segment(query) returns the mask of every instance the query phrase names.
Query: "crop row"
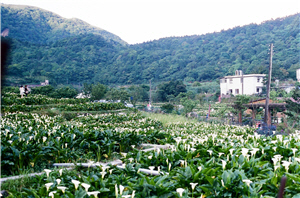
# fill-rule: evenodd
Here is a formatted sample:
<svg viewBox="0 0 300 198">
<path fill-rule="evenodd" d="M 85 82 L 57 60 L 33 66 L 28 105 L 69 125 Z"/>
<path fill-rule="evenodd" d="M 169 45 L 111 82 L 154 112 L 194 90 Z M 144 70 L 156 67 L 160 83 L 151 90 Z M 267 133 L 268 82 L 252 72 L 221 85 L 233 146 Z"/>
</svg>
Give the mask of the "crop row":
<svg viewBox="0 0 300 198">
<path fill-rule="evenodd" d="M 2 96 L 2 105 L 23 105 L 21 104 L 30 105 L 36 105 L 55 104 L 77 104 L 89 102 L 89 99 L 87 98 L 80 99 L 64 98 L 59 99 L 47 97 L 47 96 L 35 94 L 33 95 L 29 94 L 28 96 L 21 98 L 20 95 L 13 93 L 4 93 Z"/>
<path fill-rule="evenodd" d="M 67 104 L 47 105 L 23 105 L 25 104 L 19 105 L 11 105 L 9 106 L 5 105 L 1 105 L 1 111 L 4 112 L 27 112 L 38 111 L 51 108 L 55 108 L 62 111 L 94 111 L 111 110 L 126 109 L 125 105 L 122 103 L 82 103 L 78 104 Z"/>
<path fill-rule="evenodd" d="M 23 197 L 87 197 L 91 196 L 100 197 L 222 197 L 277 197 L 281 177 L 286 175 L 285 197 L 295 198 L 300 196 L 300 137 L 298 133 L 287 136 L 277 135 L 268 137 L 256 134 L 252 128 L 200 123 L 177 123 L 164 128 L 159 122 L 144 118 L 137 114 L 117 114 L 97 115 L 75 118 L 68 124 L 57 124 L 61 122 L 60 116 L 52 118 L 30 114 L 8 114 L 4 118 L 1 136 L 2 144 L 6 144 L 4 149 L 12 149 L 3 151 L 1 155 L 15 152 L 12 147 L 24 148 L 21 152 L 32 151 L 25 157 L 30 159 L 25 167 L 31 167 L 32 157 L 36 150 L 43 154 L 33 165 L 41 164 L 43 158 L 53 162 L 90 162 L 104 160 L 114 153 L 122 153 L 123 169 L 113 166 L 90 168 L 82 168 L 78 166 L 73 172 L 53 170 L 44 170 L 48 173 L 34 178 L 31 186 L 21 192 Z M 139 149 L 139 145 L 145 142 L 168 145 L 169 149 L 164 150 L 158 148 L 152 151 L 144 152 Z M 17 171 L 20 160 L 26 158 L 18 155 L 2 159 L 2 166 L 8 166 L 3 161 L 13 159 L 16 166 L 7 167 L 13 171 Z M 161 172 L 159 176 L 146 175 L 140 171 L 140 167 Z M 10 192 L 15 195 L 20 195 L 16 192 Z"/>
<path fill-rule="evenodd" d="M 134 114 L 129 116 L 125 115 L 116 115 L 112 114 L 89 116 L 92 120 L 96 120 L 100 123 L 103 121 L 113 120 L 116 122 L 105 125 L 101 124 L 95 128 L 94 123 L 80 122 L 80 119 L 69 124 L 62 124 L 63 120 L 61 116 L 51 117 L 34 114 L 11 113 L 2 117 L 1 124 L 1 147 L 2 153 L 1 160 L 2 174 L 8 175 L 17 174 L 19 170 L 29 169 L 30 167 L 36 170 L 51 166 L 52 163 L 75 162 L 85 162 L 88 160 L 98 161 L 108 159 L 117 154 L 129 150 L 131 145 L 139 145 L 140 143 L 149 141 L 146 137 L 152 137 L 154 143 L 157 136 L 164 138 L 165 134 L 161 133 L 157 128 L 161 125 L 154 121 L 150 121 Z M 134 126 L 139 128 L 131 128 L 128 122 L 135 122 Z M 118 118 L 121 121 L 117 122 Z"/>
</svg>

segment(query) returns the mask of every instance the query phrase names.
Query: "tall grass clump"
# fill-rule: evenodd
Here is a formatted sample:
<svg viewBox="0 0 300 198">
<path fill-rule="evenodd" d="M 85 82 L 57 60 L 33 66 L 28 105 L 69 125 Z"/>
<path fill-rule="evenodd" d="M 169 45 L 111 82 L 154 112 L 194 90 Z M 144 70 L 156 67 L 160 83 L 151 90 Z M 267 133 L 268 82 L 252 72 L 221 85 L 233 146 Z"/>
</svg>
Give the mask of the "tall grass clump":
<svg viewBox="0 0 300 198">
<path fill-rule="evenodd" d="M 169 124 L 182 123 L 188 122 L 191 123 L 197 123 L 197 119 L 187 118 L 183 116 L 171 114 L 159 114 L 146 112 L 142 112 L 142 115 L 151 119 L 155 119 L 163 123 L 164 126 L 171 125 Z"/>
</svg>

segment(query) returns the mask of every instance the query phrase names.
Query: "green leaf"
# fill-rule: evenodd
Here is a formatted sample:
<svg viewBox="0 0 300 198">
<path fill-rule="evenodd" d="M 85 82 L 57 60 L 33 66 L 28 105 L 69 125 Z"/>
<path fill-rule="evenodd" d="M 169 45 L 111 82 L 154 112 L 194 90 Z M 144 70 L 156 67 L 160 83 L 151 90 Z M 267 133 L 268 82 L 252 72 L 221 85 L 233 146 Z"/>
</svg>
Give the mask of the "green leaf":
<svg viewBox="0 0 300 198">
<path fill-rule="evenodd" d="M 81 188 L 79 188 L 79 189 L 75 191 L 75 198 L 82 198 L 86 195 L 87 195 L 86 191 Z"/>
</svg>

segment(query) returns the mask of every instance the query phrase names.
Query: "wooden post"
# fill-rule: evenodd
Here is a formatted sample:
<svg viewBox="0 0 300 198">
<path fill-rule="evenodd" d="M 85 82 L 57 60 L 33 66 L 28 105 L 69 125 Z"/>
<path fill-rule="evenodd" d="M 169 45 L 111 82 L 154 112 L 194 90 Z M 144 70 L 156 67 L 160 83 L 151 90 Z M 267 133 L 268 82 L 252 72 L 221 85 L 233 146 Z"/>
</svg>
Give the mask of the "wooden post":
<svg viewBox="0 0 300 198">
<path fill-rule="evenodd" d="M 256 122 L 255 124 L 256 114 L 256 108 L 253 107 L 252 112 L 253 125 L 255 126 Z"/>
<path fill-rule="evenodd" d="M 272 122 L 271 114 L 271 110 L 269 107 L 268 112 L 268 118 L 267 123 L 268 127 L 271 126 L 271 120 Z"/>
<path fill-rule="evenodd" d="M 240 126 L 242 123 L 242 111 L 240 109 L 239 112 L 238 117 L 239 115 L 238 119 Z"/>
<path fill-rule="evenodd" d="M 272 125 L 271 124 L 269 121 L 270 117 L 269 119 L 269 106 L 270 90 L 271 80 L 272 66 L 272 62 L 273 48 L 273 44 L 271 44 L 270 47 L 270 61 L 269 70 L 267 86 L 266 100 L 265 109 L 265 113 L 264 122 L 267 123 L 268 127 Z"/>
</svg>

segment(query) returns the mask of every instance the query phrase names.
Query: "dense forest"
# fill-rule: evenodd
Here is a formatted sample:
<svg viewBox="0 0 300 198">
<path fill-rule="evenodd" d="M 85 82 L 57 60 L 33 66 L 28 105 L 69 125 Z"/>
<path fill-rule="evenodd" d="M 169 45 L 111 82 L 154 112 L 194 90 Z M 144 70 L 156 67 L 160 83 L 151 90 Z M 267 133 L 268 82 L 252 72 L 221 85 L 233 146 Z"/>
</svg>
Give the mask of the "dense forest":
<svg viewBox="0 0 300 198">
<path fill-rule="evenodd" d="M 153 82 L 169 81 L 173 79 L 204 82 L 214 80 L 226 75 L 233 75 L 235 70 L 240 69 L 246 74 L 255 73 L 267 73 L 269 61 L 268 49 L 271 42 L 276 47 L 273 59 L 273 78 L 282 80 L 290 78 L 296 79 L 296 69 L 300 67 L 299 20 L 300 14 L 293 15 L 263 22 L 262 24 L 252 24 L 208 34 L 179 37 L 171 37 L 133 45 L 128 45 L 118 37 L 106 31 L 90 26 L 86 23 L 77 19 L 66 19 L 47 11 L 33 7 L 25 6 L 14 6 L 6 5 L 1 7 L 1 15 L 2 31 L 9 27 L 9 36 L 1 39 L 11 44 L 10 53 L 6 66 L 6 76 L 4 84 L 36 83 L 48 78 L 52 84 L 67 84 L 100 83 L 109 85 L 116 84 L 137 84 L 148 83 L 151 78 Z"/>
</svg>

